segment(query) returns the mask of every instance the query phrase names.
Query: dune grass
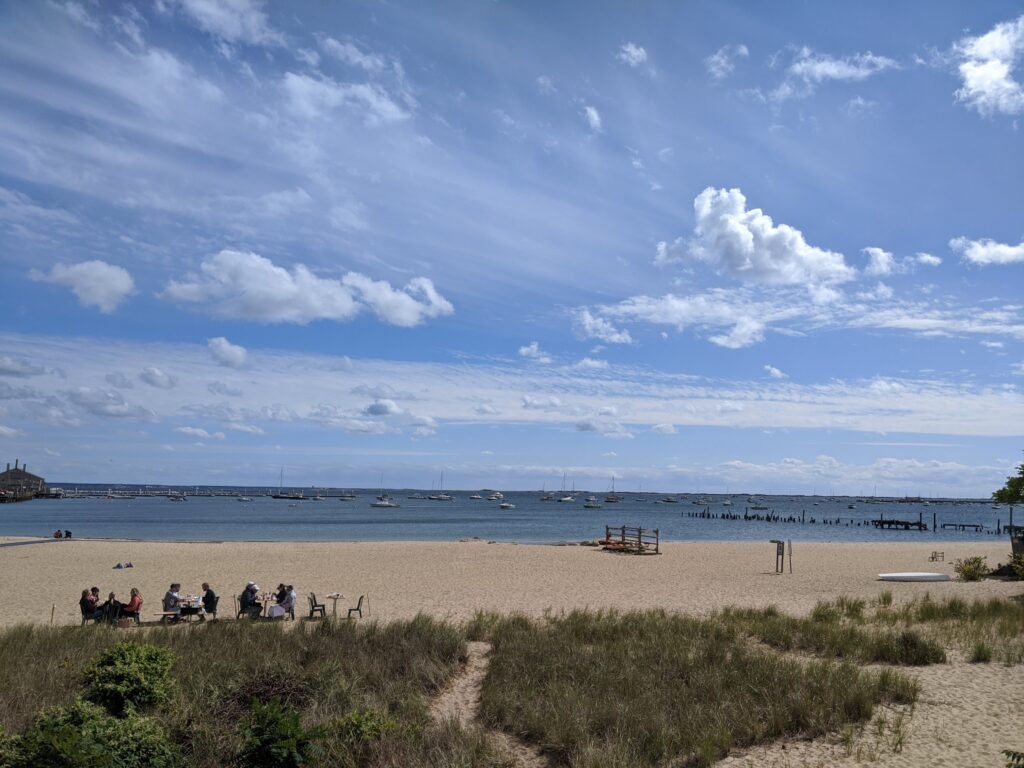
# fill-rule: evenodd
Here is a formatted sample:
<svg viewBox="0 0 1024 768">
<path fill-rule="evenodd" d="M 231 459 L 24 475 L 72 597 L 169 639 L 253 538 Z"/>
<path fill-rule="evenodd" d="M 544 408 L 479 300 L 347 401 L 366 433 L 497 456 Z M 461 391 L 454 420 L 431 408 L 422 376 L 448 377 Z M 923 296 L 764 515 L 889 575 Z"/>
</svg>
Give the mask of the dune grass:
<svg viewBox="0 0 1024 768">
<path fill-rule="evenodd" d="M 482 691 L 482 715 L 490 725 L 516 733 L 549 753 L 557 763 L 582 768 L 671 765 L 707 766 L 734 747 L 745 746 L 788 735 L 812 736 L 838 731 L 845 724 L 866 722 L 879 702 L 913 704 L 917 695 L 916 682 L 894 670 L 866 671 L 847 663 L 796 660 L 750 646 L 736 626 L 720 618 L 698 619 L 655 611 L 627 613 L 576 611 L 535 622 L 519 617 L 480 616 L 470 627 L 471 634 L 487 635 L 493 644 L 490 666 Z"/>
<path fill-rule="evenodd" d="M 409 621 L 385 624 L 334 622 L 301 625 L 287 632 L 280 625 L 225 621 L 194 628 L 157 627 L 131 631 L 131 640 L 168 647 L 175 652 L 172 700 L 156 714 L 181 748 L 188 766 L 228 765 L 242 744 L 240 725 L 247 720 L 252 700 L 268 701 L 275 697 L 299 711 L 305 726 L 325 725 L 323 764 L 343 766 L 408 766 L 495 767 L 507 764 L 480 735 L 451 724 L 436 726 L 428 718 L 426 702 L 459 668 L 465 656 L 465 637 L 461 628 L 422 616 Z M 125 633 L 102 627 L 57 627 L 21 626 L 0 632 L 0 658 L 17 662 L 0 664 L 0 724 L 10 733 L 22 732 L 40 709 L 70 702 L 82 689 L 82 672 L 99 651 L 125 639 Z M 354 711 L 380 711 L 397 725 L 354 751 L 337 724 Z"/>
</svg>

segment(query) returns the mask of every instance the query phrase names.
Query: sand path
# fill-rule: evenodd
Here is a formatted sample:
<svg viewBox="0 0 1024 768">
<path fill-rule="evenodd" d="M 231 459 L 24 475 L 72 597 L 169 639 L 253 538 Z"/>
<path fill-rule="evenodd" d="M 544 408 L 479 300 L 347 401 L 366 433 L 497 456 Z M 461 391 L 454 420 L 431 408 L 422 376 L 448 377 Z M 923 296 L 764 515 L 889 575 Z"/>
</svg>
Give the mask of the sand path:
<svg viewBox="0 0 1024 768">
<path fill-rule="evenodd" d="M 470 641 L 467 647 L 468 657 L 464 669 L 432 703 L 430 708 L 431 716 L 438 721 L 454 719 L 465 728 L 484 728 L 478 720 L 481 688 L 489 664 L 487 656 L 491 647 L 489 643 Z M 485 729 L 486 736 L 498 750 L 512 759 L 514 764 L 520 768 L 548 768 L 549 763 L 536 749 L 507 733 L 491 729 Z"/>
</svg>

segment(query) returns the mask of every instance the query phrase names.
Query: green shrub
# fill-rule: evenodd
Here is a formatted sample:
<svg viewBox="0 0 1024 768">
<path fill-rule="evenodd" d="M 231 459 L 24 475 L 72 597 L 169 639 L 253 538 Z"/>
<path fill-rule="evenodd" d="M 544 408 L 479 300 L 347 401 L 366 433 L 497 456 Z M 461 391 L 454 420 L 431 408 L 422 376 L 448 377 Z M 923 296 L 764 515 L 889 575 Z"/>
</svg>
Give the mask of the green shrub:
<svg viewBox="0 0 1024 768">
<path fill-rule="evenodd" d="M 400 728 L 400 724 L 384 711 L 373 709 L 355 710 L 337 721 L 336 725 L 340 740 L 356 749 L 360 749 L 366 744 L 380 740 L 383 736 Z"/>
<path fill-rule="evenodd" d="M 970 655 L 969 660 L 972 663 L 989 663 L 992 659 L 992 650 L 987 644 L 981 641 L 977 641 L 974 645 Z"/>
<path fill-rule="evenodd" d="M 181 755 L 170 741 L 164 728 L 154 719 L 131 714 L 122 718 L 113 717 L 97 705 L 81 700 L 77 700 L 71 704 L 45 711 L 16 743 L 15 757 L 9 764 L 13 768 L 142 768 L 176 768 L 182 764 Z"/>
<path fill-rule="evenodd" d="M 1024 580 L 1024 554 L 1015 554 L 1017 555 L 1012 555 L 1009 564 L 1011 570 L 1017 580 Z"/>
<path fill-rule="evenodd" d="M 873 636 L 870 643 L 870 650 L 865 651 L 865 659 L 874 662 L 919 666 L 946 662 L 945 650 L 933 640 L 922 638 L 915 630 L 905 630 L 897 633 L 879 633 Z"/>
<path fill-rule="evenodd" d="M 975 556 L 962 559 L 958 559 L 953 562 L 953 567 L 955 572 L 962 581 L 979 581 L 985 578 L 989 574 L 991 570 L 987 563 L 987 558 L 982 556 Z"/>
<path fill-rule="evenodd" d="M 282 705 L 279 699 L 275 697 L 265 704 L 254 698 L 250 720 L 243 722 L 243 747 L 236 759 L 236 765 L 259 768 L 274 766 L 306 766 L 321 753 L 317 742 L 324 738 L 325 732 L 323 728 L 307 729 L 302 726 L 300 712 L 294 708 Z"/>
<path fill-rule="evenodd" d="M 123 641 L 101 652 L 83 675 L 86 688 L 85 698 L 104 707 L 114 716 L 121 716 L 128 712 L 139 712 L 167 701 L 173 686 L 171 673 L 174 657 L 173 652 L 164 647 Z"/>
</svg>

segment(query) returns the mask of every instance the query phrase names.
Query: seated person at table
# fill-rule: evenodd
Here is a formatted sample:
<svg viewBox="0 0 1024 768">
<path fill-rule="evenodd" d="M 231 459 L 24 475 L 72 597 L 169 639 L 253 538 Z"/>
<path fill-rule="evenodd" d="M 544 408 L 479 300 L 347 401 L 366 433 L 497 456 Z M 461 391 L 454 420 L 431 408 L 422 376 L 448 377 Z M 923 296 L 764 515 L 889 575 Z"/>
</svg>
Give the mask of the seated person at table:
<svg viewBox="0 0 1024 768">
<path fill-rule="evenodd" d="M 113 623 L 119 617 L 122 605 L 120 601 L 117 600 L 114 592 L 110 592 L 107 600 L 97 607 L 101 613 L 104 622 Z"/>
<path fill-rule="evenodd" d="M 99 620 L 102 616 L 102 610 L 98 608 L 96 601 L 89 589 L 84 589 L 80 601 L 80 610 L 83 617 L 87 620 Z"/>
<path fill-rule="evenodd" d="M 209 614 L 215 617 L 217 610 L 217 596 L 208 583 L 202 583 L 202 606 L 205 614 Z M 205 621 L 205 615 L 200 613 L 200 621 Z"/>
<path fill-rule="evenodd" d="M 177 614 L 175 621 L 181 613 L 181 598 L 179 592 L 180 588 L 180 584 L 176 583 L 172 583 L 169 589 L 165 594 L 162 603 L 163 612 Z"/>
<path fill-rule="evenodd" d="M 239 598 L 239 602 L 241 610 L 248 613 L 252 616 L 259 616 L 262 612 L 262 605 L 257 598 L 259 587 L 253 582 L 248 582 L 245 588 Z"/>
<path fill-rule="evenodd" d="M 138 621 L 140 618 L 141 608 L 143 603 L 143 599 L 138 589 L 134 587 L 130 591 L 130 599 L 128 603 L 123 605 L 120 615 L 123 617 L 132 618 Z"/>
<path fill-rule="evenodd" d="M 275 597 L 275 604 L 268 609 L 267 614 L 269 618 L 280 618 L 288 614 L 286 603 L 289 594 L 286 587 L 283 583 L 278 585 Z"/>
</svg>

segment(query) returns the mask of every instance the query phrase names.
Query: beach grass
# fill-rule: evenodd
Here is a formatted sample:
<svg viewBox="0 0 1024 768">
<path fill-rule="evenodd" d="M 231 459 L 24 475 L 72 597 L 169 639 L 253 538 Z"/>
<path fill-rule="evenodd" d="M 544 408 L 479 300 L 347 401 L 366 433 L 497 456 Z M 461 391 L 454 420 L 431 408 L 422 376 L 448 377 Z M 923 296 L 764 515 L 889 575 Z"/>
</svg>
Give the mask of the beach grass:
<svg viewBox="0 0 1024 768">
<path fill-rule="evenodd" d="M 816 736 L 868 721 L 878 703 L 914 704 L 917 694 L 917 682 L 895 669 L 863 670 L 852 664 L 788 658 L 771 650 L 753 647 L 735 624 L 720 617 L 700 619 L 654 611 L 626 613 L 575 611 L 534 621 L 519 617 L 477 616 L 468 631 L 488 638 L 494 647 L 481 698 L 482 716 L 489 725 L 511 732 L 540 747 L 558 763 L 580 768 L 671 765 L 708 766 L 731 749 L 788 736 Z"/>
<path fill-rule="evenodd" d="M 506 765 L 484 738 L 453 723 L 435 725 L 428 716 L 427 701 L 457 672 L 465 658 L 465 637 L 460 627 L 423 616 L 410 620 L 385 624 L 336 622 L 302 623 L 286 632 L 283 625 L 221 620 L 204 626 L 144 628 L 130 632 L 130 640 L 168 647 L 175 653 L 173 700 L 155 714 L 181 749 L 187 766 L 217 766 L 229 764 L 242 745 L 241 724 L 247 720 L 253 699 L 266 702 L 274 698 L 300 712 L 304 726 L 324 726 L 323 762 L 330 765 L 494 767 Z M 82 673 L 99 651 L 127 638 L 126 633 L 99 626 L 81 628 L 21 626 L 0 632 L 0 658 L 18 662 L 0 664 L 0 724 L 10 733 L 23 732 L 40 710 L 71 702 L 82 689 Z M 355 712 L 381 713 L 393 726 L 354 751 L 338 724 Z"/>
</svg>

